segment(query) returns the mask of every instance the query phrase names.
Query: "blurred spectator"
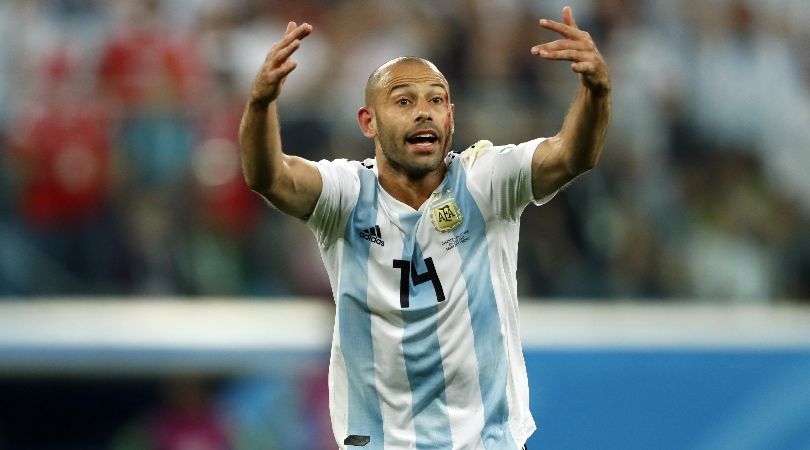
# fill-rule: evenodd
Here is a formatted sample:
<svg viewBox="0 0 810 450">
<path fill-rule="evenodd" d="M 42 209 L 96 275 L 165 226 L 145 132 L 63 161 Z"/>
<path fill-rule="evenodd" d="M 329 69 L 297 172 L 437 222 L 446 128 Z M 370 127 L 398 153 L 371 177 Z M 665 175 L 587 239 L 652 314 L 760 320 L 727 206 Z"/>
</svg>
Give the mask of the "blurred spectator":
<svg viewBox="0 0 810 450">
<path fill-rule="evenodd" d="M 193 107 L 204 95 L 206 70 L 193 36 L 179 32 L 162 18 L 159 0 L 149 0 L 138 4 L 125 22 L 109 36 L 102 49 L 99 64 L 99 79 L 113 108 L 118 112 L 122 121 L 120 133 L 121 144 L 130 163 L 127 167 L 137 190 L 166 189 L 175 185 L 187 166 L 190 152 L 197 138 L 192 119 Z"/>
<path fill-rule="evenodd" d="M 180 220 L 191 213 L 182 188 L 189 168 L 192 151 L 199 139 L 196 117 L 197 109 L 204 98 L 208 73 L 192 30 L 177 27 L 164 16 L 164 3 L 158 0 L 121 4 L 118 27 L 108 33 L 102 45 L 98 65 L 98 76 L 105 93 L 104 98 L 115 114 L 118 125 L 115 129 L 119 156 L 118 175 L 123 182 L 118 201 L 126 215 L 127 233 L 130 237 L 134 285 L 132 292 L 146 294 L 195 293 L 182 276 L 182 252 L 184 241 Z"/>
<path fill-rule="evenodd" d="M 45 64 L 42 86 L 50 90 L 50 94 L 37 100 L 13 128 L 12 155 L 17 164 L 15 174 L 21 178 L 21 206 L 24 218 L 34 227 L 54 228 L 97 214 L 109 194 L 111 158 L 111 145 L 109 133 L 110 117 L 97 105 L 80 101 L 69 81 L 71 66 L 68 56 L 58 51 Z"/>
<path fill-rule="evenodd" d="M 10 137 L 9 155 L 16 199 L 16 209 L 36 252 L 51 260 L 75 282 L 62 284 L 57 277 L 50 277 L 36 268 L 41 266 L 31 259 L 30 273 L 37 273 L 44 278 L 31 286 L 30 294 L 58 293 L 109 292 L 109 286 L 126 273 L 121 264 L 121 249 L 110 208 L 112 193 L 112 145 L 110 133 L 110 116 L 101 104 L 83 102 L 84 95 L 93 93 L 92 87 L 82 87 L 78 63 L 60 47 L 43 61 L 37 76 L 35 94 L 29 100 L 30 107 L 15 118 L 11 128 L 15 130 Z"/>
<path fill-rule="evenodd" d="M 172 23 L 166 21 L 162 13 L 160 0 L 148 0 L 131 4 L 133 8 L 109 36 L 102 49 L 99 65 L 100 79 L 115 101 L 119 102 L 124 109 L 131 110 L 156 105 L 172 105 L 193 100 L 201 91 L 205 65 L 200 59 L 193 36 L 176 29 Z"/>
<path fill-rule="evenodd" d="M 213 86 L 213 94 L 207 97 L 199 117 L 200 143 L 193 151 L 190 158 L 188 175 L 189 191 L 183 195 L 193 207 L 188 210 L 189 218 L 181 219 L 188 226 L 188 238 L 183 263 L 190 293 L 200 295 L 247 295 L 249 254 L 254 250 L 253 238 L 260 208 L 265 207 L 257 196 L 246 186 L 242 173 L 238 147 L 233 138 L 237 133 L 243 107 L 243 100 L 232 85 L 231 78 L 225 74 L 220 74 L 219 83 Z"/>
</svg>

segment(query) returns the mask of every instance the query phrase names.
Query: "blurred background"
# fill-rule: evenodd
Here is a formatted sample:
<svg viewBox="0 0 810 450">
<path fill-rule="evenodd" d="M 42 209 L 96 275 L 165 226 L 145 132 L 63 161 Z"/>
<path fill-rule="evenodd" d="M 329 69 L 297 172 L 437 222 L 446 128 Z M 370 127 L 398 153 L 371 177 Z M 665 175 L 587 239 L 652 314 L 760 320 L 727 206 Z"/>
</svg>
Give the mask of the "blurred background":
<svg viewBox="0 0 810 450">
<path fill-rule="evenodd" d="M 280 114 L 285 151 L 312 159 L 366 158 L 374 151 L 355 124 L 366 78 L 380 64 L 399 55 L 417 55 L 434 61 L 448 78 L 456 111 L 456 151 L 483 139 L 507 145 L 557 133 L 578 82 L 566 63 L 545 62 L 529 54 L 530 46 L 558 38 L 535 24 L 539 17 L 559 19 L 563 1 L 159 0 L 4 0 L 0 4 L 0 225 L 0 348 L 0 449 L 194 448 L 331 449 L 325 382 L 332 300 L 315 242 L 306 226 L 271 209 L 245 187 L 235 137 L 249 86 L 268 49 L 282 34 L 288 20 L 307 21 L 315 27 L 294 58 L 300 62 L 283 89 Z M 810 34 L 810 4 L 800 0 L 578 0 L 569 2 L 579 26 L 591 33 L 612 70 L 613 120 L 600 164 L 545 206 L 524 212 L 518 278 L 535 412 L 540 427 L 528 448 L 809 448 L 810 434 L 795 421 L 810 416 L 810 315 Z M 277 306 L 290 299 L 322 312 L 294 320 L 289 336 L 303 337 L 314 328 L 326 336 L 299 347 L 279 338 Z M 191 346 L 187 337 L 203 329 L 244 328 L 252 316 L 273 322 L 229 346 L 217 346 L 216 332 Z M 228 321 L 198 323 L 179 303 L 212 312 L 211 299 L 234 310 Z M 768 442 L 729 436 L 744 426 L 776 439 Z M 630 325 L 602 336 L 595 317 Z M 96 326 L 83 327 L 104 305 L 118 307 Z M 143 327 L 117 342 L 114 335 L 129 322 Z M 660 340 L 655 324 L 685 330 Z M 772 411 L 753 428 L 748 411 Z M 560 311 L 570 327 L 542 321 Z M 558 331 L 537 336 L 530 333 L 544 325 Z M 150 307 L 142 317 L 127 308 Z M 649 392 L 626 391 L 647 385 Z"/>
</svg>

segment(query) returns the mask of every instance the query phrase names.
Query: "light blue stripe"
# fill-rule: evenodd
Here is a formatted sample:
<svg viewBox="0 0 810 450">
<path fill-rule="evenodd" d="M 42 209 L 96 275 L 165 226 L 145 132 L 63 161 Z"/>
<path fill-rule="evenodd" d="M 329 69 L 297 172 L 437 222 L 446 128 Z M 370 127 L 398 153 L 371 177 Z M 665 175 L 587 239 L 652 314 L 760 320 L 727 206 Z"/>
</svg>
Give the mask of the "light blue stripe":
<svg viewBox="0 0 810 450">
<path fill-rule="evenodd" d="M 348 386 L 348 435 L 369 435 L 371 439 L 365 449 L 383 449 L 383 431 L 381 411 L 375 384 L 375 375 L 374 352 L 371 330 L 371 315 L 368 305 L 367 291 L 368 281 L 368 257 L 371 243 L 359 237 L 359 231 L 376 225 L 377 201 L 376 179 L 372 171 L 360 171 L 360 190 L 359 199 L 345 228 L 345 245 L 342 257 L 340 281 L 340 294 L 338 298 L 339 329 L 342 353 L 345 362 Z M 341 444 L 345 436 L 339 437 Z"/>
<path fill-rule="evenodd" d="M 404 323 L 403 348 L 406 371 L 412 392 L 412 410 L 416 439 L 416 449 L 421 450 L 453 450 L 445 392 L 445 380 L 439 342 L 437 317 L 439 305 L 433 285 L 429 280 L 414 287 L 413 281 L 409 275 L 409 307 L 401 309 Z M 400 215 L 400 223 L 405 234 L 402 259 L 407 260 L 414 264 L 418 273 L 423 273 L 427 271 L 421 250 L 416 241 L 416 226 L 420 213 Z"/>
<path fill-rule="evenodd" d="M 505 353 L 494 289 L 490 275 L 490 265 L 485 220 L 476 203 L 466 186 L 466 176 L 463 169 L 457 164 L 451 166 L 454 170 L 454 194 L 463 216 L 463 223 L 455 232 L 458 237 L 464 230 L 469 230 L 470 241 L 456 247 L 463 261 L 461 269 L 467 288 L 469 310 L 472 324 L 475 352 L 479 368 L 479 380 L 484 412 L 484 426 L 481 437 L 486 450 L 518 449 L 508 426 L 507 379 L 508 362 Z"/>
</svg>

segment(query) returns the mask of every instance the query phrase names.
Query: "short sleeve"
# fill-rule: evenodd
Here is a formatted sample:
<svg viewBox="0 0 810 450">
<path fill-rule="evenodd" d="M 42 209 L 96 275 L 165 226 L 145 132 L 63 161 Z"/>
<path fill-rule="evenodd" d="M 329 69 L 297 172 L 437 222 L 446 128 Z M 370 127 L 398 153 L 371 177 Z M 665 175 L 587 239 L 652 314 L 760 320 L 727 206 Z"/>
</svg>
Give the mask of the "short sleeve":
<svg viewBox="0 0 810 450">
<path fill-rule="evenodd" d="M 322 179 L 322 190 L 313 212 L 306 222 L 315 234 L 320 246 L 326 248 L 330 246 L 341 236 L 349 215 L 357 201 L 360 184 L 357 166 L 358 162 L 339 159 L 332 161 L 323 160 L 316 163 Z"/>
<path fill-rule="evenodd" d="M 480 141 L 466 151 L 465 160 L 468 176 L 468 184 L 473 184 L 500 218 L 511 221 L 516 221 L 527 205 L 531 203 L 540 205 L 550 200 L 554 194 L 538 199 L 534 199 L 532 185 L 532 159 L 538 146 L 546 138 L 539 138 L 516 145 L 493 146 L 490 141 Z"/>
</svg>

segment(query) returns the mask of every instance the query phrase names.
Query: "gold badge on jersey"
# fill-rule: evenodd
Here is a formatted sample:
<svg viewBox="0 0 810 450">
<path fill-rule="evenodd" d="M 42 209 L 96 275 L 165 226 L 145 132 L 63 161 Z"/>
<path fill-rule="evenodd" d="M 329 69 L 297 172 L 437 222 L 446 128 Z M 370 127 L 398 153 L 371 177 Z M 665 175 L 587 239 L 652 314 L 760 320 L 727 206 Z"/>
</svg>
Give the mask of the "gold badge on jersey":
<svg viewBox="0 0 810 450">
<path fill-rule="evenodd" d="M 463 220 L 463 215 L 458 205 L 453 197 L 440 198 L 432 205 L 431 216 L 431 220 L 437 231 L 444 232 L 448 232 L 453 230 L 459 226 Z"/>
</svg>

